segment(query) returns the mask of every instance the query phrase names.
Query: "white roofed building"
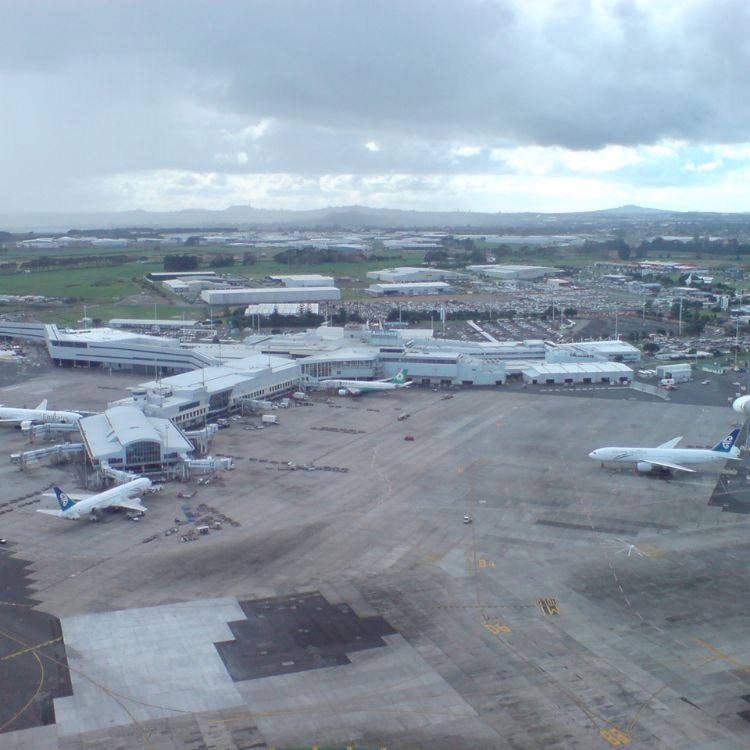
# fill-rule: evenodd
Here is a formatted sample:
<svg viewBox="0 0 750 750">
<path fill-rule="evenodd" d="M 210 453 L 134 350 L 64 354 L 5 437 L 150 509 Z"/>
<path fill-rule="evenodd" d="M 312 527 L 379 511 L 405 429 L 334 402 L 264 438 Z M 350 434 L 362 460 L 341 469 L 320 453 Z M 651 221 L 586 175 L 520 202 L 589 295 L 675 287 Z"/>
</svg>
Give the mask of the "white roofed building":
<svg viewBox="0 0 750 750">
<path fill-rule="evenodd" d="M 203 290 L 200 295 L 201 299 L 210 305 L 244 305 L 260 303 L 295 303 L 333 301 L 341 300 L 341 291 L 335 287 L 317 287 L 271 288 L 240 288 L 221 290 Z"/>
<path fill-rule="evenodd" d="M 295 274 L 291 275 L 275 275 L 267 277 L 281 284 L 285 287 L 293 288 L 300 287 L 334 287 L 334 278 L 330 276 L 325 276 L 318 274 Z"/>
<path fill-rule="evenodd" d="M 98 467 L 105 463 L 114 468 L 139 474 L 160 473 L 170 466 L 181 463 L 193 449 L 192 445 L 177 427 L 168 419 L 148 416 L 134 405 L 118 405 L 107 409 L 104 413 L 84 418 L 78 422 L 87 455 L 93 466 Z"/>
<path fill-rule="evenodd" d="M 589 362 L 585 363 L 535 363 L 528 366 L 522 373 L 524 383 L 548 385 L 596 384 L 627 385 L 631 380 L 633 371 L 627 365 L 616 362 Z"/>
<path fill-rule="evenodd" d="M 367 272 L 367 278 L 377 281 L 388 283 L 411 282 L 444 281 L 450 281 L 460 278 L 460 274 L 454 271 L 445 270 L 433 268 L 409 267 L 398 267 Z"/>
<path fill-rule="evenodd" d="M 549 267 L 522 265 L 487 265 L 480 264 L 467 266 L 466 270 L 477 274 L 483 277 L 496 280 L 511 281 L 516 281 L 523 280 L 527 281 L 539 279 L 549 275 L 561 273 L 560 269 Z"/>
<path fill-rule="evenodd" d="M 424 281 L 422 282 L 382 283 L 376 283 L 365 289 L 366 293 L 372 296 L 410 296 L 440 294 L 446 294 L 451 292 L 452 288 L 449 284 L 439 281 Z"/>
</svg>

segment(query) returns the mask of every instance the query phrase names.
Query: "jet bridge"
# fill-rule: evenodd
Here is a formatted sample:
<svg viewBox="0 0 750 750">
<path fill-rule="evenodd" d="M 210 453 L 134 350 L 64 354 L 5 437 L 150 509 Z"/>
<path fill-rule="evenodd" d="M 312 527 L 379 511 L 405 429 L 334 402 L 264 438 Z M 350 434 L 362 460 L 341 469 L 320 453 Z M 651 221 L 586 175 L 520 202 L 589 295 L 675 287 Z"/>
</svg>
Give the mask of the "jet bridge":
<svg viewBox="0 0 750 750">
<path fill-rule="evenodd" d="M 12 464 L 18 465 L 20 469 L 25 469 L 28 465 L 38 463 L 41 459 L 54 456 L 66 458 L 85 453 L 83 443 L 64 443 L 61 444 L 24 452 L 11 454 L 10 459 Z"/>
<path fill-rule="evenodd" d="M 112 467 L 106 462 L 102 462 L 99 468 L 102 475 L 112 479 L 118 484 L 124 484 L 132 481 L 138 478 L 140 475 L 120 470 Z"/>
<path fill-rule="evenodd" d="M 190 475 L 197 474 L 205 474 L 212 473 L 218 470 L 230 470 L 234 468 L 234 463 L 232 457 L 220 457 L 214 458 L 209 456 L 202 459 L 189 459 L 185 460 L 184 465 Z"/>
<path fill-rule="evenodd" d="M 206 453 L 213 437 L 218 431 L 218 424 L 207 424 L 203 429 L 197 430 L 183 430 L 183 434 L 193 445 L 199 453 Z"/>
<path fill-rule="evenodd" d="M 43 423 L 39 424 L 22 425 L 21 429 L 24 434 L 29 436 L 29 441 L 33 443 L 35 439 L 41 438 L 50 439 L 59 433 L 64 433 L 79 432 L 79 427 L 77 423 Z"/>
</svg>

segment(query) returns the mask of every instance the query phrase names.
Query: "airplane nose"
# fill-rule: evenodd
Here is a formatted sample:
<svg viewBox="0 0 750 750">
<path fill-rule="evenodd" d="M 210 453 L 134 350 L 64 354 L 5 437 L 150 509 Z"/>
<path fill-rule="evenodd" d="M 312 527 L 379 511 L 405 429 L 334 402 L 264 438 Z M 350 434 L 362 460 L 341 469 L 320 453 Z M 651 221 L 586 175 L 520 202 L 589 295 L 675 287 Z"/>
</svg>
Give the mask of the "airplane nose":
<svg viewBox="0 0 750 750">
<path fill-rule="evenodd" d="M 588 457 L 594 459 L 597 457 L 596 454 L 596 449 L 588 454 Z"/>
</svg>

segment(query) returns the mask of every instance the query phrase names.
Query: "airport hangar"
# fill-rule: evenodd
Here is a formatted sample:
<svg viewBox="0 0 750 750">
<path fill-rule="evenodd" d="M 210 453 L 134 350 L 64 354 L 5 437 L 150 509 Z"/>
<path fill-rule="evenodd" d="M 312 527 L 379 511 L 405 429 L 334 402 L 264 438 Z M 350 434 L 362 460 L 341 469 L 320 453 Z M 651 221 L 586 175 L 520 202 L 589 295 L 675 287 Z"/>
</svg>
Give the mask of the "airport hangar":
<svg viewBox="0 0 750 750">
<path fill-rule="evenodd" d="M 394 268 L 366 272 L 366 277 L 375 281 L 392 284 L 393 283 L 407 282 L 454 281 L 466 275 L 455 271 L 424 267 L 397 267 Z"/>
<path fill-rule="evenodd" d="M 338 288 L 331 286 L 315 287 L 302 286 L 296 287 L 237 288 L 222 290 L 203 290 L 200 295 L 201 299 L 209 305 L 237 305 L 262 303 L 314 302 L 335 301 L 341 300 L 341 293 Z"/>
<path fill-rule="evenodd" d="M 551 267 L 520 265 L 478 264 L 466 266 L 466 270 L 492 280 L 507 281 L 528 281 L 535 280 L 550 275 L 561 273 L 561 270 Z"/>
<path fill-rule="evenodd" d="M 383 282 L 370 285 L 365 291 L 369 295 L 378 297 L 389 296 L 410 296 L 425 295 L 448 294 L 453 291 L 452 287 L 448 284 L 442 281 L 416 281 L 412 282 L 403 282 L 387 283 Z"/>
</svg>

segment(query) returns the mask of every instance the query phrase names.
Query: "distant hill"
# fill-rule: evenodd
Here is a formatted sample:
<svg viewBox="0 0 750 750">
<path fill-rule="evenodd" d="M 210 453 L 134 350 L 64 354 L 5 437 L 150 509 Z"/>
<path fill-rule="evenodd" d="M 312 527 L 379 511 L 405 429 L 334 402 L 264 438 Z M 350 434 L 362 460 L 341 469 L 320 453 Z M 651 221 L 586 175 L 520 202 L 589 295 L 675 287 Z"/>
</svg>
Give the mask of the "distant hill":
<svg viewBox="0 0 750 750">
<path fill-rule="evenodd" d="M 210 230 L 214 227 L 258 228 L 267 229 L 274 227 L 284 228 L 359 229 L 435 229 L 499 231 L 544 225 L 557 231 L 564 223 L 573 226 L 581 220 L 611 222 L 673 216 L 695 218 L 724 216 L 736 218 L 747 215 L 668 211 L 632 205 L 588 212 L 554 213 L 527 212 L 523 213 L 435 212 L 369 208 L 365 206 L 347 206 L 301 211 L 262 209 L 241 205 L 220 210 L 196 209 L 162 212 L 139 210 L 121 212 L 31 213 L 0 214 L 0 229 L 9 231 L 60 232 L 91 227 L 104 229 L 146 227 L 157 229 L 184 227 L 199 227 Z"/>
<path fill-rule="evenodd" d="M 644 207 L 630 204 L 619 207 L 591 212 L 600 215 L 619 216 L 636 216 L 660 214 L 673 214 L 678 212 L 654 208 Z"/>
</svg>

